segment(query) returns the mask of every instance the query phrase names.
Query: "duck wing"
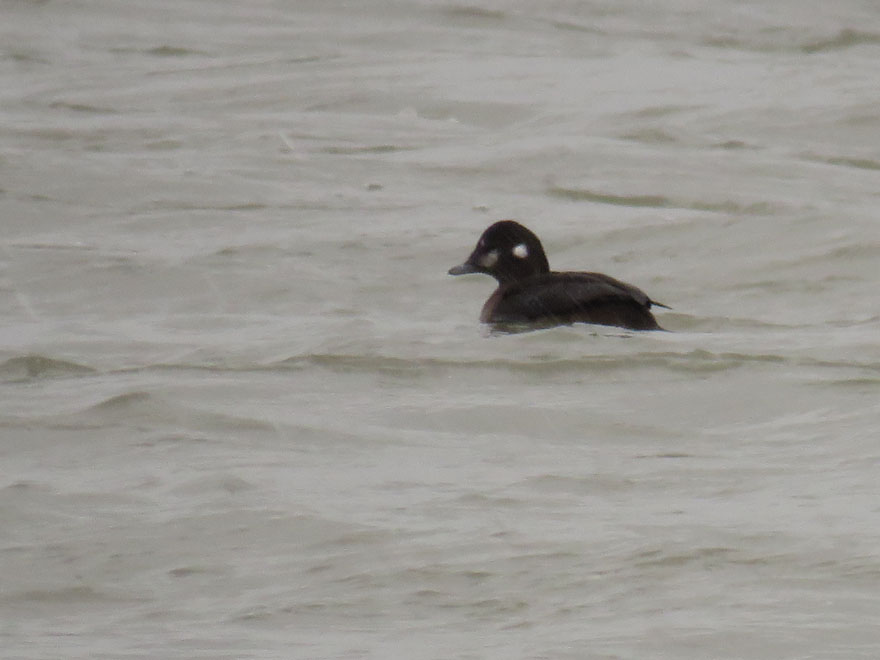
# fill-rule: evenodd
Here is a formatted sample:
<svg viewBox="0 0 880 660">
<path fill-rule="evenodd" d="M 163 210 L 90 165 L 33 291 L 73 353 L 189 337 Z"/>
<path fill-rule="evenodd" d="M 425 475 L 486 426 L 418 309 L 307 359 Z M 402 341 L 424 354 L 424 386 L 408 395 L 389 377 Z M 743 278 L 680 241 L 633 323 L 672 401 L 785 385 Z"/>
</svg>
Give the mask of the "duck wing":
<svg viewBox="0 0 880 660">
<path fill-rule="evenodd" d="M 650 310 L 651 305 L 656 304 L 640 289 L 600 273 L 559 273 L 551 272 L 500 288 L 488 303 L 492 303 L 491 309 L 484 309 L 484 320 L 495 323 L 547 322 L 557 324 L 580 322 L 616 326 L 639 330 L 661 329 Z"/>
</svg>

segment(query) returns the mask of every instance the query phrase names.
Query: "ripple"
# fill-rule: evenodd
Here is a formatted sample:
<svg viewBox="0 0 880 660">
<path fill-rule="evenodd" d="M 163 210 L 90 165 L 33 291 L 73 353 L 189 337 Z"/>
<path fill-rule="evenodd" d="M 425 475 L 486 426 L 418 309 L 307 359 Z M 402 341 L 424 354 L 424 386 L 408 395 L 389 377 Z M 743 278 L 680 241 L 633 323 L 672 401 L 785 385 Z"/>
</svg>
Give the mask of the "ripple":
<svg viewBox="0 0 880 660">
<path fill-rule="evenodd" d="M 76 112 L 91 114 L 116 114 L 116 110 L 110 108 L 102 107 L 79 103 L 59 101 L 50 104 L 50 108 L 57 109 L 68 110 Z"/>
<path fill-rule="evenodd" d="M 573 201 L 583 201 L 620 206 L 658 208 L 670 208 L 706 211 L 730 214 L 771 215 L 775 213 L 777 209 L 774 205 L 768 202 L 760 202 L 749 204 L 742 204 L 729 200 L 720 201 L 700 200 L 678 200 L 662 195 L 617 195 L 612 193 L 598 192 L 591 190 L 553 186 L 546 191 L 550 196 L 563 198 Z"/>
<path fill-rule="evenodd" d="M 378 145 L 358 146 L 343 147 L 339 146 L 327 147 L 320 150 L 323 153 L 334 155 L 381 154 L 412 150 L 416 147 L 387 144 L 382 144 Z"/>
<path fill-rule="evenodd" d="M 597 371 L 604 373 L 614 369 L 625 370 L 664 367 L 673 370 L 694 373 L 721 371 L 751 364 L 787 364 L 798 366 L 865 369 L 874 370 L 879 368 L 877 364 L 817 359 L 801 356 L 790 356 L 778 353 L 750 353 L 731 351 L 716 352 L 703 349 L 694 349 L 686 352 L 665 351 L 628 353 L 619 355 L 590 355 L 575 357 L 542 354 L 516 359 L 495 357 L 487 359 L 408 358 L 393 356 L 345 354 L 313 354 L 289 358 L 274 365 L 279 369 L 299 369 L 315 366 L 342 373 L 373 372 L 404 376 L 431 372 L 438 369 L 499 370 L 544 373 L 575 371 L 582 373 Z"/>
<path fill-rule="evenodd" d="M 96 373 L 91 367 L 63 360 L 55 359 L 36 354 L 11 358 L 0 364 L 0 382 L 21 382 L 39 379 L 73 377 Z"/>
<path fill-rule="evenodd" d="M 167 45 L 163 45 L 145 51 L 147 54 L 162 57 L 182 57 L 196 55 L 205 55 L 201 52 L 183 47 L 176 47 Z"/>
<path fill-rule="evenodd" d="M 223 432 L 244 431 L 265 431 L 276 432 L 275 425 L 250 417 L 238 416 L 190 407 L 144 390 L 135 390 L 112 396 L 74 413 L 55 416 L 46 420 L 52 428 L 67 429 L 88 429 L 116 425 L 124 426 L 139 425 L 156 429 L 165 428 L 173 430 L 176 439 L 180 438 L 186 430 L 196 430 L 201 433 L 209 431 Z"/>
<path fill-rule="evenodd" d="M 880 34 L 869 32 L 863 32 L 851 29 L 843 29 L 838 34 L 833 37 L 819 40 L 805 44 L 800 47 L 801 51 L 808 54 L 845 49 L 861 45 L 876 45 L 880 44 Z"/>
<path fill-rule="evenodd" d="M 499 21 L 506 18 L 505 12 L 497 10 L 492 10 L 480 7 L 469 5 L 454 5 L 440 9 L 440 13 L 446 17 L 452 19 L 468 21 L 468 26 L 471 27 L 471 22 L 475 20 L 494 21 Z"/>
<path fill-rule="evenodd" d="M 858 169 L 875 171 L 880 170 L 880 161 L 868 158 L 840 156 L 829 156 L 812 153 L 805 153 L 802 158 L 811 161 Z"/>
<path fill-rule="evenodd" d="M 8 594 L 3 598 L 8 602 L 19 602 L 40 603 L 58 606 L 62 606 L 80 603 L 120 602 L 128 599 L 114 597 L 87 586 L 72 586 L 55 589 L 39 589 Z"/>
</svg>

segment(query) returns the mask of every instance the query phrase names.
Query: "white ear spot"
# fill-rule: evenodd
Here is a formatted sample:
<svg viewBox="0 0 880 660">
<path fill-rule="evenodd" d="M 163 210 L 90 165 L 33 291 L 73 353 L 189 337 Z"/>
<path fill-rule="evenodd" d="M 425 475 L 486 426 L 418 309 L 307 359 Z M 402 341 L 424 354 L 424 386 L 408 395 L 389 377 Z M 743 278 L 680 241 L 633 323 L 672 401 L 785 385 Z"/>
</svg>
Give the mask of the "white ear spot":
<svg viewBox="0 0 880 660">
<path fill-rule="evenodd" d="M 488 269 L 492 268 L 498 261 L 498 250 L 493 250 L 481 257 L 480 261 L 480 265 L 485 268 Z"/>
<path fill-rule="evenodd" d="M 527 258 L 529 254 L 527 246 L 523 243 L 522 243 L 515 246 L 512 250 L 512 254 L 516 257 L 522 259 Z"/>
</svg>

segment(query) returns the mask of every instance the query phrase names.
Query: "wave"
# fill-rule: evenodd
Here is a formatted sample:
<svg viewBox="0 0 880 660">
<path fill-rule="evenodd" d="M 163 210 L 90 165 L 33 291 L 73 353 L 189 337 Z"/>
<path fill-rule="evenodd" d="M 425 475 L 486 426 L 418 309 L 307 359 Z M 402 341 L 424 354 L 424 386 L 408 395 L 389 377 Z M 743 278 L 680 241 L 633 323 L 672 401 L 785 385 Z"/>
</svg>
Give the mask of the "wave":
<svg viewBox="0 0 880 660">
<path fill-rule="evenodd" d="M 183 405 L 147 391 L 136 390 L 113 396 L 73 413 L 55 416 L 46 420 L 52 427 L 65 429 L 96 428 L 117 425 L 129 426 L 133 424 L 141 424 L 154 428 L 170 427 L 177 432 L 183 429 L 190 429 L 224 431 L 277 431 L 273 424 L 254 418 L 221 413 Z"/>
<path fill-rule="evenodd" d="M 880 161 L 868 158 L 840 156 L 828 156 L 809 152 L 802 155 L 803 159 L 810 161 L 845 167 L 875 171 L 880 170 Z"/>
<path fill-rule="evenodd" d="M 370 372 L 404 376 L 415 376 L 422 373 L 429 374 L 437 370 L 496 370 L 541 373 L 575 371 L 579 373 L 594 371 L 605 373 L 612 370 L 624 370 L 664 368 L 679 372 L 700 373 L 718 372 L 751 364 L 775 364 L 805 367 L 820 367 L 880 371 L 880 364 L 824 359 L 770 352 L 752 353 L 733 351 L 713 351 L 705 349 L 694 349 L 683 352 L 671 351 L 641 351 L 616 355 L 553 356 L 545 353 L 519 358 L 460 359 L 437 357 L 405 357 L 382 355 L 365 355 L 342 353 L 316 353 L 288 358 L 275 364 L 274 369 L 301 369 L 309 367 L 318 367 L 337 372 Z"/>
<path fill-rule="evenodd" d="M 720 201 L 704 200 L 683 200 L 671 198 L 664 195 L 620 195 L 583 189 L 552 186 L 547 191 L 548 195 L 575 201 L 582 201 L 620 206 L 658 208 L 667 208 L 706 211 L 730 214 L 771 215 L 777 212 L 777 207 L 769 202 L 758 202 L 750 204 L 742 204 L 729 200 Z"/>
<path fill-rule="evenodd" d="M 830 36 L 803 38 L 801 34 L 786 30 L 770 30 L 757 33 L 712 35 L 701 39 L 702 44 L 710 47 L 761 53 L 799 53 L 811 55 L 844 50 L 860 46 L 875 46 L 880 44 L 880 34 L 845 28 Z"/>
<path fill-rule="evenodd" d="M 843 29 L 839 33 L 832 37 L 813 41 L 800 45 L 800 51 L 810 54 L 845 49 L 861 45 L 876 45 L 880 44 L 880 34 L 849 29 Z"/>
<path fill-rule="evenodd" d="M 59 378 L 79 376 L 96 373 L 96 369 L 77 363 L 48 357 L 41 355 L 34 354 L 11 358 L 0 364 L 0 382 L 20 382 L 45 378 Z"/>
</svg>

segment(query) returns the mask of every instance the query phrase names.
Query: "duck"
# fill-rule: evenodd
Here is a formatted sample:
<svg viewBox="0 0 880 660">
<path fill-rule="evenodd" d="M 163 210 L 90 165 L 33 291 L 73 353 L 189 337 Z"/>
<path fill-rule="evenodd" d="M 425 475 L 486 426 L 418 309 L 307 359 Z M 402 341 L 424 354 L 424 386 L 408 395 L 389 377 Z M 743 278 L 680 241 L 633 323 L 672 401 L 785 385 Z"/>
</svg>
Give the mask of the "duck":
<svg viewBox="0 0 880 660">
<path fill-rule="evenodd" d="M 634 330 L 663 330 L 650 309 L 655 306 L 670 309 L 667 305 L 655 301 L 639 288 L 601 273 L 589 272 L 559 272 L 550 270 L 548 259 L 537 234 L 515 220 L 501 220 L 491 225 L 483 232 L 470 256 L 462 263 L 451 268 L 448 273 L 455 276 L 478 273 L 490 275 L 498 281 L 498 287 L 485 303 L 480 316 L 480 322 L 497 326 L 528 324 L 543 327 L 584 323 L 613 326 Z"/>
</svg>

